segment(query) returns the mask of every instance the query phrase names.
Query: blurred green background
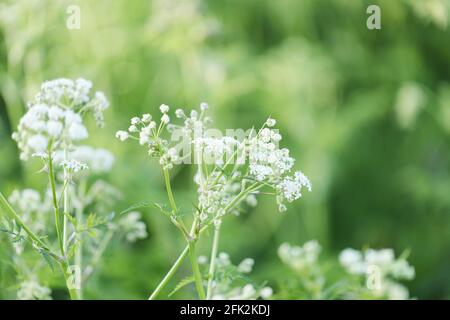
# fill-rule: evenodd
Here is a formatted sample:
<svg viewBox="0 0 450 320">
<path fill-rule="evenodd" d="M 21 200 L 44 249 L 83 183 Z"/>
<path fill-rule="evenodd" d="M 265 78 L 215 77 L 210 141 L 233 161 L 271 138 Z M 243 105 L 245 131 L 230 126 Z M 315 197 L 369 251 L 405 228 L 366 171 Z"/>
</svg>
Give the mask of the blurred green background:
<svg viewBox="0 0 450 320">
<path fill-rule="evenodd" d="M 159 165 L 148 158 L 145 151 L 137 145 L 119 142 L 113 135 L 116 130 L 126 128 L 130 117 L 146 112 L 154 113 L 162 102 L 174 107 L 193 107 L 204 101 L 209 102 L 216 125 L 221 128 L 248 128 L 261 123 L 270 115 L 277 120 L 286 145 L 297 160 L 296 166 L 310 176 L 314 190 L 291 206 L 286 214 L 279 214 L 273 199 L 262 199 L 258 207 L 244 215 L 228 219 L 223 227 L 220 249 L 229 252 L 234 262 L 250 256 L 256 260 L 255 278 L 274 284 L 283 270 L 275 250 L 283 242 L 300 244 L 310 239 L 319 239 L 327 256 L 335 255 L 344 248 L 393 247 L 398 254 L 405 249 L 411 249 L 410 261 L 416 268 L 416 279 L 408 284 L 412 296 L 419 298 L 450 298 L 450 35 L 449 24 L 450 4 L 448 0 L 387 0 L 383 1 L 315 0 L 202 0 L 108 1 L 0 0 L 0 190 L 8 194 L 16 187 L 45 188 L 46 180 L 36 173 L 38 165 L 18 161 L 18 152 L 10 136 L 24 112 L 27 100 L 33 97 L 43 81 L 60 77 L 83 77 L 93 81 L 95 89 L 103 90 L 111 101 L 104 129 L 91 131 L 90 144 L 110 149 L 117 156 L 114 169 L 107 179 L 124 192 L 118 211 L 133 203 L 144 200 L 160 201 L 166 198 Z M 148 238 L 133 245 L 112 244 L 105 257 L 102 269 L 86 289 L 86 298 L 145 299 L 183 248 L 183 239 L 157 210 L 145 209 L 143 213 L 149 232 Z M 174 169 L 174 192 L 186 208 L 195 198 L 190 167 Z M 370 3 L 381 6 L 382 30 L 368 30 L 366 8 Z M 81 10 L 81 30 L 69 30 L 66 26 L 67 6 L 77 4 Z M 187 263 L 177 277 L 181 279 L 191 272 Z M 200 253 L 209 253 L 208 240 L 200 244 Z M 176 298 L 192 297 L 192 292 L 184 290 Z M 0 297 L 8 297 L 7 290 L 0 290 Z"/>
</svg>

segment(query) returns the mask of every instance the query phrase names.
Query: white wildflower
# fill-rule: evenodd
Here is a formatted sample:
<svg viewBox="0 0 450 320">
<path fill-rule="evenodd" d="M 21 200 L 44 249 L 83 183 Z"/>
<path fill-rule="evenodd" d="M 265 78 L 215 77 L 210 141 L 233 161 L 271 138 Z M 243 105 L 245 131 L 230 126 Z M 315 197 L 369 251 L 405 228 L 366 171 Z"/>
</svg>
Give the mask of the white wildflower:
<svg viewBox="0 0 450 320">
<path fill-rule="evenodd" d="M 287 243 L 281 245 L 278 250 L 278 254 L 283 263 L 289 266 L 293 269 L 300 272 L 308 268 L 312 268 L 317 261 L 321 250 L 319 243 L 315 240 L 311 240 L 302 246 L 292 246 Z"/>
<path fill-rule="evenodd" d="M 379 278 L 379 285 L 376 289 L 368 288 L 376 297 L 384 297 L 388 299 L 398 300 L 403 299 L 408 299 L 409 293 L 407 289 L 395 280 L 412 280 L 415 276 L 415 269 L 403 258 L 396 259 L 392 249 L 384 249 L 378 250 L 372 249 L 368 249 L 362 252 L 352 249 L 345 249 L 340 253 L 339 260 L 341 264 L 349 273 L 361 276 L 368 280 L 372 273 L 369 271 L 375 268 L 377 270 Z"/>
<path fill-rule="evenodd" d="M 394 251 L 391 249 L 383 249 L 379 250 L 369 249 L 365 251 L 365 261 L 370 265 L 376 265 L 380 267 L 385 267 L 391 265 L 394 261 L 395 260 Z"/>
<path fill-rule="evenodd" d="M 116 132 L 116 138 L 117 138 L 122 141 L 123 141 L 127 140 L 129 136 L 128 132 L 121 130 L 120 130 Z"/>
<path fill-rule="evenodd" d="M 269 127 L 274 127 L 276 124 L 276 120 L 271 118 L 269 118 L 268 120 L 267 118 L 266 125 Z"/>
<path fill-rule="evenodd" d="M 54 120 L 59 120 L 65 117 L 66 113 L 60 108 L 56 106 L 53 106 L 48 109 L 48 115 L 49 119 Z"/>
<path fill-rule="evenodd" d="M 249 273 L 252 271 L 254 264 L 254 260 L 250 258 L 245 258 L 238 266 L 238 271 L 242 272 L 243 273 Z"/>
<path fill-rule="evenodd" d="M 163 116 L 161 118 L 161 122 L 165 124 L 168 124 L 170 122 L 170 118 L 167 114 L 163 114 Z"/>
<path fill-rule="evenodd" d="M 20 212 L 22 221 L 36 232 L 45 232 L 46 228 L 47 228 L 50 216 L 49 214 L 52 210 L 53 207 L 49 197 L 41 197 L 39 192 L 33 189 L 25 189 L 21 190 L 14 190 L 8 198 L 9 203 Z M 25 243 L 21 242 L 14 242 L 13 246 L 17 254 L 21 254 L 23 252 Z"/>
<path fill-rule="evenodd" d="M 72 140 L 77 141 L 85 139 L 88 137 L 88 132 L 85 126 L 80 123 L 72 123 L 69 128 L 69 136 Z"/>
<path fill-rule="evenodd" d="M 47 131 L 50 137 L 55 137 L 59 136 L 62 132 L 63 128 L 63 124 L 59 121 L 57 121 L 51 120 L 47 122 Z"/>
<path fill-rule="evenodd" d="M 132 125 L 135 125 L 137 124 L 142 120 L 138 117 L 133 117 L 130 122 L 131 122 Z"/>
<path fill-rule="evenodd" d="M 149 114 L 144 114 L 142 117 L 142 121 L 146 123 L 151 121 L 152 120 L 152 116 Z"/>
<path fill-rule="evenodd" d="M 305 187 L 308 191 L 312 190 L 311 184 L 308 178 L 301 172 L 295 172 L 293 177 L 289 176 L 285 177 L 276 187 L 279 194 L 280 204 L 285 198 L 288 202 L 292 202 L 298 199 L 302 196 L 302 188 Z"/>
<path fill-rule="evenodd" d="M 273 294 L 273 289 L 270 287 L 265 287 L 260 290 L 260 294 L 261 298 L 266 299 L 270 298 Z"/>
<path fill-rule="evenodd" d="M 88 168 L 88 166 L 84 163 L 80 162 L 76 160 L 72 159 L 73 160 L 65 160 L 61 161 L 60 165 L 65 169 L 72 173 L 77 173 L 83 170 L 87 170 Z"/>
<path fill-rule="evenodd" d="M 366 264 L 363 260 L 363 256 L 361 252 L 350 248 L 347 248 L 341 252 L 339 256 L 339 260 L 340 264 L 346 268 L 350 273 L 357 274 L 363 274 L 365 273 L 367 268 Z"/>
<path fill-rule="evenodd" d="M 108 103 L 102 92 L 96 92 L 93 98 L 90 97 L 91 82 L 83 79 L 72 80 L 68 79 L 57 79 L 49 81 L 43 83 L 39 92 L 34 101 L 29 102 L 27 111 L 20 121 L 17 130 L 12 136 L 17 143 L 21 152 L 20 157 L 23 160 L 27 160 L 32 155 L 36 153 L 42 154 L 48 146 L 52 146 L 50 152 L 54 152 L 70 148 L 79 141 L 88 138 L 88 132 L 83 123 L 82 115 L 89 113 L 93 113 L 98 124 L 101 125 L 103 117 L 103 110 L 108 107 Z"/>
<path fill-rule="evenodd" d="M 415 275 L 415 269 L 404 259 L 397 259 L 391 266 L 390 271 L 393 277 L 397 279 L 402 279 L 409 280 L 414 279 Z"/>
<path fill-rule="evenodd" d="M 163 113 L 167 113 L 169 110 L 169 106 L 164 104 L 162 104 L 159 108 L 162 114 Z"/>
<path fill-rule="evenodd" d="M 102 173 L 110 171 L 114 162 L 114 157 L 112 153 L 105 149 L 99 148 L 93 148 L 89 146 L 79 146 L 69 153 L 69 158 L 76 160 L 81 163 L 86 164 L 92 172 L 97 173 Z"/>
<path fill-rule="evenodd" d="M 170 123 L 169 106 L 162 104 L 159 109 L 163 114 L 159 124 L 151 120 L 151 115 L 134 118 L 128 134 L 122 133 L 115 135 L 123 141 L 130 136 L 148 149 L 148 154 L 152 157 L 158 158 L 160 164 L 165 170 L 172 169 L 174 165 L 192 160 L 196 163 L 203 163 L 214 166 L 207 177 L 198 174 L 193 178 L 198 187 L 198 205 L 202 220 L 217 224 L 221 222 L 223 216 L 230 213 L 238 215 L 240 211 L 238 206 L 245 201 L 252 206 L 257 204 L 258 187 L 241 199 L 234 205 L 231 201 L 246 187 L 250 186 L 245 182 L 252 181 L 261 186 L 269 186 L 277 190 L 276 199 L 280 211 L 287 210 L 284 201 L 291 202 L 301 197 L 303 189 L 311 190 L 311 184 L 306 176 L 299 171 L 289 176 L 295 160 L 290 156 L 288 148 L 279 148 L 278 144 L 282 138 L 276 129 L 269 127 L 264 127 L 258 132 L 253 131 L 249 136 L 239 139 L 229 136 L 216 136 L 215 132 L 209 130 L 204 112 L 208 109 L 206 104 L 202 103 L 200 107 L 201 112 L 193 109 L 186 113 L 181 108 L 175 111 L 176 118 L 182 119 L 182 124 Z M 228 165 L 229 160 L 234 164 L 231 174 L 223 175 L 222 166 Z M 274 119 L 268 118 L 268 125 L 273 126 L 277 123 Z M 172 140 L 165 138 L 166 133 L 172 134 Z M 182 142 L 173 138 L 182 136 Z M 174 152 L 174 145 L 181 154 Z"/>
<path fill-rule="evenodd" d="M 48 139 L 44 136 L 40 134 L 37 134 L 30 137 L 27 142 L 29 148 L 30 147 L 33 151 L 38 152 L 42 152 L 46 150 L 48 145 Z"/>
<path fill-rule="evenodd" d="M 139 131 L 136 125 L 131 125 L 128 130 L 130 133 L 134 133 Z"/>
<path fill-rule="evenodd" d="M 175 114 L 177 118 L 184 118 L 186 117 L 184 111 L 181 109 L 176 109 Z"/>
<path fill-rule="evenodd" d="M 141 213 L 134 211 L 128 213 L 122 218 L 119 221 L 119 225 L 121 229 L 124 233 L 126 238 L 128 242 L 134 242 L 140 239 L 143 239 L 147 237 L 146 227 L 145 223 L 141 221 Z"/>
<path fill-rule="evenodd" d="M 200 109 L 201 111 L 205 111 L 209 108 L 208 104 L 203 102 L 203 103 L 200 104 Z"/>
<path fill-rule="evenodd" d="M 20 283 L 19 288 L 17 292 L 17 300 L 51 300 L 51 290 L 47 287 L 40 285 L 38 281 L 34 280 L 28 280 Z"/>
</svg>

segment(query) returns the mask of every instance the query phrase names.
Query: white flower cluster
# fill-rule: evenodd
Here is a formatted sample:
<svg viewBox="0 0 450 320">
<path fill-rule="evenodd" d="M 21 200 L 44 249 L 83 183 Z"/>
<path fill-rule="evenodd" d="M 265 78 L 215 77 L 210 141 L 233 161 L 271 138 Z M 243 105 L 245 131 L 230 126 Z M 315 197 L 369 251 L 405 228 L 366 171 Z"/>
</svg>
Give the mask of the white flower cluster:
<svg viewBox="0 0 450 320">
<path fill-rule="evenodd" d="M 249 136 L 238 137 L 226 136 L 217 136 L 217 130 L 207 128 L 211 121 L 205 114 L 209 107 L 206 103 L 202 103 L 198 110 L 193 109 L 189 113 L 179 108 L 175 112 L 175 116 L 183 121 L 182 125 L 171 123 L 168 114 L 170 108 L 164 104 L 160 106 L 162 116 L 159 124 L 155 122 L 150 114 L 145 114 L 141 117 L 135 117 L 131 119 L 131 124 L 127 131 L 121 130 L 116 133 L 116 137 L 122 141 L 132 138 L 148 148 L 150 156 L 159 158 L 160 163 L 164 169 L 170 169 L 176 164 L 184 162 L 187 157 L 194 158 L 194 162 L 199 167 L 194 181 L 198 186 L 199 209 L 200 220 L 204 223 L 208 222 L 220 223 L 221 217 L 230 212 L 239 214 L 238 206 L 229 206 L 238 194 L 251 184 L 255 183 L 273 188 L 276 193 L 276 198 L 280 211 L 286 211 L 285 201 L 290 202 L 299 199 L 302 195 L 303 188 L 311 192 L 311 183 L 305 175 L 299 171 L 289 175 L 295 161 L 289 155 L 289 151 L 286 147 L 281 149 L 277 146 L 283 137 L 274 128 L 276 121 L 270 117 L 258 132 L 253 131 Z M 256 190 L 243 199 L 251 206 L 256 205 Z M 168 141 L 163 136 L 164 128 L 172 135 L 172 140 Z M 224 173 L 224 168 L 231 163 L 232 171 Z M 183 140 L 180 148 L 179 138 Z M 237 129 L 234 135 L 239 135 Z"/>
<path fill-rule="evenodd" d="M 139 141 L 140 144 L 147 147 L 150 156 L 158 158 L 161 165 L 166 169 L 171 169 L 173 165 L 179 163 L 180 158 L 177 150 L 173 144 L 163 137 L 164 131 L 172 132 L 179 129 L 180 138 L 185 138 L 188 145 L 201 142 L 193 139 L 196 132 L 202 132 L 209 118 L 202 116 L 208 107 L 206 103 L 202 103 L 200 107 L 201 111 L 200 113 L 196 110 L 191 110 L 189 118 L 181 108 L 175 111 L 176 118 L 184 119 L 184 126 L 175 125 L 171 123 L 168 113 L 170 109 L 168 105 L 162 104 L 159 109 L 162 114 L 159 124 L 155 122 L 150 114 L 145 114 L 140 117 L 132 117 L 130 126 L 127 131 L 123 130 L 117 131 L 116 136 L 119 140 L 124 141 L 130 138 Z"/>
<path fill-rule="evenodd" d="M 277 147 L 282 138 L 280 134 L 275 130 L 266 127 L 259 131 L 257 136 L 249 141 L 249 153 L 250 173 L 259 181 L 267 180 L 268 181 L 276 181 L 281 176 L 290 171 L 294 164 L 294 159 L 289 156 L 289 150 L 286 148 L 280 149 Z"/>
<path fill-rule="evenodd" d="M 199 138 L 195 140 L 195 144 L 196 150 L 200 151 L 202 156 L 201 161 L 205 161 L 205 163 L 210 164 L 223 165 L 225 160 L 226 160 L 226 156 L 231 156 L 239 144 L 239 143 L 235 138 L 225 136 L 220 138 L 205 137 Z"/>
<path fill-rule="evenodd" d="M 140 239 L 143 239 L 147 237 L 146 225 L 141 219 L 141 213 L 134 211 L 128 213 L 122 218 L 119 220 L 118 225 L 125 235 L 126 240 L 130 242 L 134 242 Z"/>
<path fill-rule="evenodd" d="M 226 292 L 213 295 L 212 298 L 214 300 L 255 300 L 259 298 L 264 299 L 269 299 L 273 294 L 273 289 L 269 287 L 264 287 L 260 289 L 256 288 L 251 284 L 247 284 L 242 287 L 236 287 Z"/>
<path fill-rule="evenodd" d="M 103 124 L 103 112 L 109 105 L 103 93 L 97 91 L 92 99 L 88 96 L 92 86 L 92 82 L 82 79 L 78 79 L 74 81 L 69 79 L 58 79 L 42 83 L 40 92 L 37 95 L 35 101 L 29 103 L 27 113 L 22 117 L 18 126 L 18 131 L 13 133 L 12 138 L 17 141 L 21 154 L 20 156 L 22 160 L 26 160 L 31 156 L 35 154 L 41 156 L 46 153 L 55 151 L 67 148 L 73 144 L 88 137 L 88 132 L 83 123 L 82 115 L 87 112 L 93 113 L 99 125 Z"/>
<path fill-rule="evenodd" d="M 73 159 L 69 160 L 65 160 L 61 161 L 60 166 L 64 168 L 69 174 L 76 173 L 77 173 L 83 170 L 87 170 L 88 168 L 89 167 L 85 164 Z"/>
<path fill-rule="evenodd" d="M 349 248 L 344 250 L 340 253 L 339 260 L 342 266 L 351 274 L 362 275 L 368 278 L 372 276 L 379 280 L 378 287 L 373 290 L 376 296 L 384 297 L 395 300 L 409 298 L 409 293 L 406 287 L 395 280 L 412 280 L 415 276 L 415 269 L 403 258 L 396 259 L 392 249 L 382 249 L 380 250 L 368 249 L 363 252 Z"/>
<path fill-rule="evenodd" d="M 159 125 L 155 122 L 150 114 L 144 114 L 141 118 L 137 117 L 133 117 L 131 120 L 131 124 L 127 131 L 120 130 L 116 133 L 116 137 L 122 141 L 132 138 L 138 140 L 141 145 L 148 147 L 148 154 L 152 157 L 159 157 L 160 164 L 165 168 L 169 169 L 172 168 L 174 162 L 178 159 L 178 155 L 176 149 L 168 147 L 169 142 L 161 137 L 162 130 L 169 124 L 170 119 L 167 113 L 169 111 L 169 107 L 163 104 L 159 107 L 162 114 Z"/>
<path fill-rule="evenodd" d="M 8 198 L 9 202 L 16 208 L 21 212 L 26 214 L 29 213 L 42 211 L 42 203 L 41 196 L 39 192 L 33 189 L 24 189 L 22 190 L 14 190 Z"/>
<path fill-rule="evenodd" d="M 33 189 L 24 189 L 22 190 L 15 190 L 9 195 L 8 199 L 12 206 L 21 212 L 21 217 L 24 223 L 25 223 L 37 232 L 41 232 L 45 231 L 49 216 L 48 214 L 52 209 L 52 205 L 50 197 L 46 196 L 42 197 L 38 191 Z M 18 254 L 23 251 L 23 244 L 18 243 L 14 246 Z"/>
<path fill-rule="evenodd" d="M 36 98 L 37 102 L 51 106 L 58 106 L 64 109 L 71 109 L 80 112 L 81 114 L 85 112 L 92 112 L 99 126 L 103 126 L 104 122 L 103 113 L 110 105 L 103 92 L 97 91 L 91 95 L 92 82 L 81 78 L 74 80 L 61 78 L 44 82 L 41 87 L 41 91 L 37 94 Z"/>
<path fill-rule="evenodd" d="M 285 205 L 283 204 L 283 200 L 287 200 L 289 202 L 299 199 L 302 195 L 301 191 L 304 186 L 308 191 L 312 191 L 312 187 L 309 179 L 300 171 L 296 171 L 293 176 L 286 176 L 278 183 L 276 187 L 278 192 L 278 196 L 277 198 L 279 202 L 279 207 L 280 211 L 285 211 L 286 209 Z"/>
<path fill-rule="evenodd" d="M 321 251 L 321 247 L 316 240 L 312 240 L 307 242 L 302 246 L 292 246 L 288 243 L 284 243 L 280 246 L 278 250 L 278 254 L 283 263 L 291 267 L 292 269 L 300 272 L 307 269 L 314 267 L 318 259 L 318 257 Z"/>
<path fill-rule="evenodd" d="M 295 159 L 290 156 L 289 148 L 279 148 L 278 146 L 283 137 L 273 128 L 276 124 L 276 120 L 269 118 L 263 127 L 254 138 L 248 141 L 249 172 L 252 177 L 257 180 L 274 186 L 277 192 L 277 201 L 280 213 L 287 210 L 284 204 L 284 200 L 291 202 L 298 199 L 302 196 L 302 188 L 305 187 L 308 191 L 312 191 L 312 186 L 308 178 L 300 171 L 295 172 L 292 176 L 288 175 L 294 165 Z"/>
<path fill-rule="evenodd" d="M 51 300 L 51 292 L 50 288 L 41 285 L 36 279 L 32 279 L 21 282 L 19 288 L 17 292 L 17 300 Z"/>
<path fill-rule="evenodd" d="M 219 223 L 221 217 L 227 213 L 224 209 L 241 190 L 241 185 L 239 182 L 240 175 L 236 173 L 232 176 L 226 177 L 218 172 L 212 174 L 206 181 L 202 181 L 200 174 L 195 174 L 194 181 L 198 186 L 198 200 L 201 211 L 200 219 L 205 222 L 208 218 L 212 218 L 217 223 Z M 237 216 L 240 211 L 234 210 L 229 211 Z"/>
<path fill-rule="evenodd" d="M 66 164 L 77 172 L 81 170 L 88 169 L 93 173 L 99 174 L 108 172 L 111 170 L 115 160 L 113 154 L 109 151 L 105 149 L 101 148 L 94 148 L 90 146 L 86 145 L 80 145 L 82 146 L 77 146 L 67 153 L 67 157 L 71 161 L 64 161 L 64 152 L 62 151 L 55 152 L 53 155 L 53 159 L 55 163 L 59 163 L 63 166 L 65 162 Z"/>
<path fill-rule="evenodd" d="M 213 291 L 212 300 L 251 300 L 260 298 L 267 299 L 271 297 L 273 293 L 272 288 L 268 287 L 258 288 L 251 284 L 246 284 L 242 286 L 235 286 L 234 281 L 232 269 L 238 274 L 245 275 L 251 273 L 254 265 L 254 260 L 250 258 L 243 259 L 237 266 L 233 265 L 228 254 L 224 252 L 218 254 L 216 261 L 216 275 L 213 284 Z M 207 257 L 199 257 L 200 262 L 207 264 Z M 237 279 L 241 276 L 234 275 Z"/>
<path fill-rule="evenodd" d="M 113 154 L 109 151 L 105 149 L 101 148 L 95 148 L 88 146 L 79 146 L 72 151 L 69 158 L 75 159 L 82 163 L 85 163 L 93 173 L 104 173 L 109 172 L 112 168 L 114 162 L 114 158 Z"/>
</svg>

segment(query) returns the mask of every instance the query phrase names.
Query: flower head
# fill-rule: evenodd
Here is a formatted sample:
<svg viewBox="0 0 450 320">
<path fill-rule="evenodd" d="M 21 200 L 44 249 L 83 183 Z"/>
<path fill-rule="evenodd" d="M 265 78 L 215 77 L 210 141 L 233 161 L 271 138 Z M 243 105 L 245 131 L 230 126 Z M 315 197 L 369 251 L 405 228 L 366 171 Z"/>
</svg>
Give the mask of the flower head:
<svg viewBox="0 0 450 320">
<path fill-rule="evenodd" d="M 134 242 L 139 239 L 143 239 L 147 237 L 146 227 L 145 223 L 141 221 L 141 213 L 134 211 L 128 213 L 122 218 L 119 221 L 119 226 L 124 233 L 126 238 L 130 242 Z"/>
<path fill-rule="evenodd" d="M 339 256 L 340 263 L 348 273 L 355 275 L 364 276 L 366 279 L 371 276 L 372 272 L 376 272 L 379 280 L 376 288 L 372 288 L 372 293 L 378 297 L 385 297 L 389 299 L 408 299 L 409 293 L 407 289 L 396 280 L 412 280 L 415 276 L 415 269 L 407 262 L 405 258 L 400 258 L 396 259 L 392 249 L 382 249 L 378 250 L 372 249 L 368 249 L 363 252 L 349 248 L 342 251 Z"/>
<path fill-rule="evenodd" d="M 17 299 L 22 300 L 51 300 L 51 292 L 50 288 L 41 285 L 36 279 L 31 279 L 21 282 L 19 288 L 17 292 Z"/>
<path fill-rule="evenodd" d="M 102 92 L 96 92 L 92 97 L 90 93 L 92 85 L 90 81 L 82 79 L 73 80 L 67 79 L 57 79 L 50 81 L 44 82 L 34 101 L 29 103 L 27 112 L 21 119 L 18 126 L 17 131 L 13 133 L 12 138 L 16 141 L 21 152 L 20 156 L 22 160 L 27 160 L 31 156 L 36 153 L 52 152 L 70 148 L 78 142 L 88 137 L 88 132 L 83 123 L 83 116 L 87 113 L 92 113 L 94 117 L 99 125 L 103 125 L 103 112 L 109 105 L 107 100 Z"/>
</svg>

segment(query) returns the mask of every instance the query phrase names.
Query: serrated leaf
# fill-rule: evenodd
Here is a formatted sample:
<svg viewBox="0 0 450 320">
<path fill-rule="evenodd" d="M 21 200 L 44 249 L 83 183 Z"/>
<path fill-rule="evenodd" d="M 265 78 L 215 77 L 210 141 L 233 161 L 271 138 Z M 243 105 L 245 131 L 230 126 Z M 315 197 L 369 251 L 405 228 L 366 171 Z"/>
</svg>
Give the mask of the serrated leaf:
<svg viewBox="0 0 450 320">
<path fill-rule="evenodd" d="M 194 280 L 194 276 L 189 276 L 183 279 L 179 282 L 168 296 L 170 297 L 184 287 L 189 284 L 194 283 L 195 279 Z"/>
</svg>

